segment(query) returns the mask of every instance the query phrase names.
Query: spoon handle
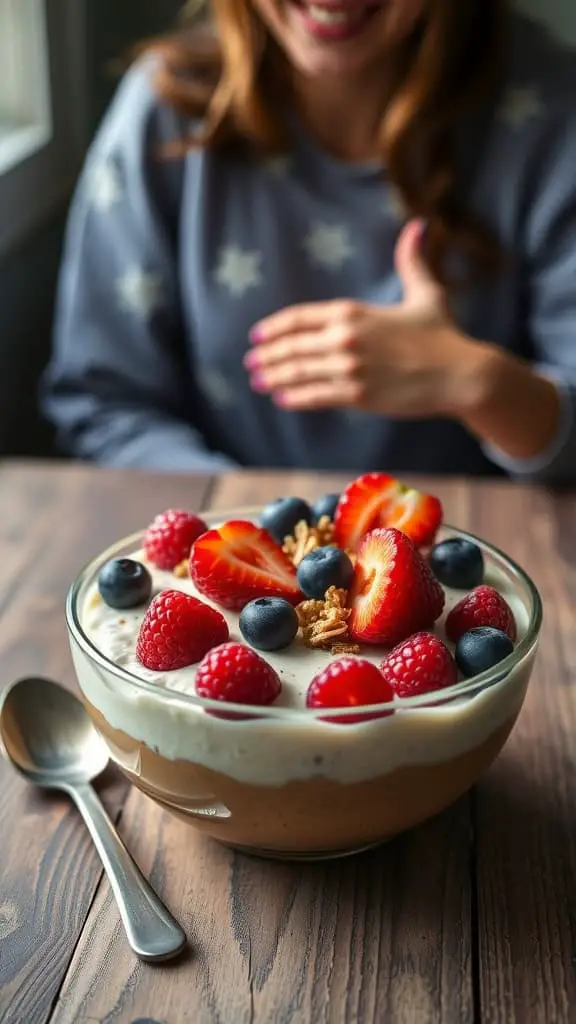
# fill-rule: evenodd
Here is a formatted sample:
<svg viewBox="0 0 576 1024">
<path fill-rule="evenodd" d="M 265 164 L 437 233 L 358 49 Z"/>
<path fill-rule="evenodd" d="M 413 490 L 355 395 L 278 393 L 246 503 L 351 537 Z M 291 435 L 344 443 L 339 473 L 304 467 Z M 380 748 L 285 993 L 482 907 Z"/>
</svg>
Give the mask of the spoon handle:
<svg viewBox="0 0 576 1024">
<path fill-rule="evenodd" d="M 121 840 L 97 795 L 89 784 L 80 784 L 68 789 L 76 804 L 94 841 L 115 896 L 130 945 L 138 957 L 149 962 L 168 960 L 178 954 L 186 943 L 186 935 L 143 876 Z"/>
</svg>

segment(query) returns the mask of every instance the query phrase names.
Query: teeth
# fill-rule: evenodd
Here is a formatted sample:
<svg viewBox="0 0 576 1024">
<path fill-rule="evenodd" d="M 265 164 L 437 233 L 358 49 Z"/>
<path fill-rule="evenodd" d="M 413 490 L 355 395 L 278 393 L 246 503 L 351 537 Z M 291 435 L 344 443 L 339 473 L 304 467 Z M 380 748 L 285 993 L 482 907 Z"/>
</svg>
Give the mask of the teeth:
<svg viewBox="0 0 576 1024">
<path fill-rule="evenodd" d="M 336 11 L 321 7 L 312 4 L 306 6 L 311 17 L 320 24 L 331 25 L 342 25 L 353 20 L 352 12 Z"/>
</svg>

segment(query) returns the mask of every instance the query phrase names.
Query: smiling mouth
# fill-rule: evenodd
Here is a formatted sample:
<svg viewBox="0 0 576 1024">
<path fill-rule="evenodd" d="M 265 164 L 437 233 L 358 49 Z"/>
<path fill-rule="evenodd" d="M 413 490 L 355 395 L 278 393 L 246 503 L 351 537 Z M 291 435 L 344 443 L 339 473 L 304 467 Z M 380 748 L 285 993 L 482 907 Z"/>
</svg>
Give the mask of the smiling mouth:
<svg viewBox="0 0 576 1024">
<path fill-rule="evenodd" d="M 310 33 L 320 38 L 343 40 L 350 38 L 358 33 L 382 8 L 382 3 L 374 0 L 343 3 L 342 0 L 329 3 L 318 3 L 311 0 L 291 0 L 293 6 L 298 10 L 306 27 Z"/>
</svg>

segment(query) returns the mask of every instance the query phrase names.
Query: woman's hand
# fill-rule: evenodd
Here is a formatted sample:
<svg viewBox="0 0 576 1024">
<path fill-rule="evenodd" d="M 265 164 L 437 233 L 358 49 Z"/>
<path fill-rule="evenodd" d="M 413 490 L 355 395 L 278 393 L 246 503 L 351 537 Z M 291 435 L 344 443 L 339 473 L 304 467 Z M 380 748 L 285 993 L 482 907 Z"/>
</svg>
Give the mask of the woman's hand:
<svg viewBox="0 0 576 1024">
<path fill-rule="evenodd" d="M 461 334 L 451 320 L 442 288 L 432 279 L 420 257 L 421 224 L 416 221 L 406 226 L 397 244 L 396 267 L 403 286 L 404 300 L 396 306 L 381 307 L 348 300 L 341 300 L 290 307 L 260 322 L 252 333 L 254 348 L 245 359 L 254 390 L 270 393 L 277 405 L 294 410 L 311 410 L 327 407 L 348 407 L 397 418 L 458 415 L 458 410 L 476 388 L 478 364 L 484 347 Z"/>
</svg>

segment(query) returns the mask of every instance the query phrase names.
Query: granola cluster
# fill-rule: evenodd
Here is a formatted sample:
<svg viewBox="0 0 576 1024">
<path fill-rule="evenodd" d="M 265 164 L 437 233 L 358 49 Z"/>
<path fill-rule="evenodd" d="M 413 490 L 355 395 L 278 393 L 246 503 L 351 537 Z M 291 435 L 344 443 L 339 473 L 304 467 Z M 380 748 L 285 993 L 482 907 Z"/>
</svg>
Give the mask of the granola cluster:
<svg viewBox="0 0 576 1024">
<path fill-rule="evenodd" d="M 174 568 L 173 573 L 177 578 L 181 579 L 185 579 L 189 577 L 189 559 L 185 559 Z"/>
<path fill-rule="evenodd" d="M 316 548 L 331 545 L 334 541 L 334 524 L 328 516 L 323 516 L 314 527 L 303 520 L 296 525 L 294 534 L 285 538 L 283 549 L 296 568 L 299 566 L 302 560 Z"/>
<path fill-rule="evenodd" d="M 348 620 L 350 616 L 350 610 L 347 606 L 347 591 L 331 587 L 327 592 L 324 600 L 307 600 L 297 605 L 296 610 L 304 643 L 312 649 L 328 649 L 334 654 L 356 654 L 360 652 L 359 646 L 351 641 L 348 630 Z"/>
</svg>

